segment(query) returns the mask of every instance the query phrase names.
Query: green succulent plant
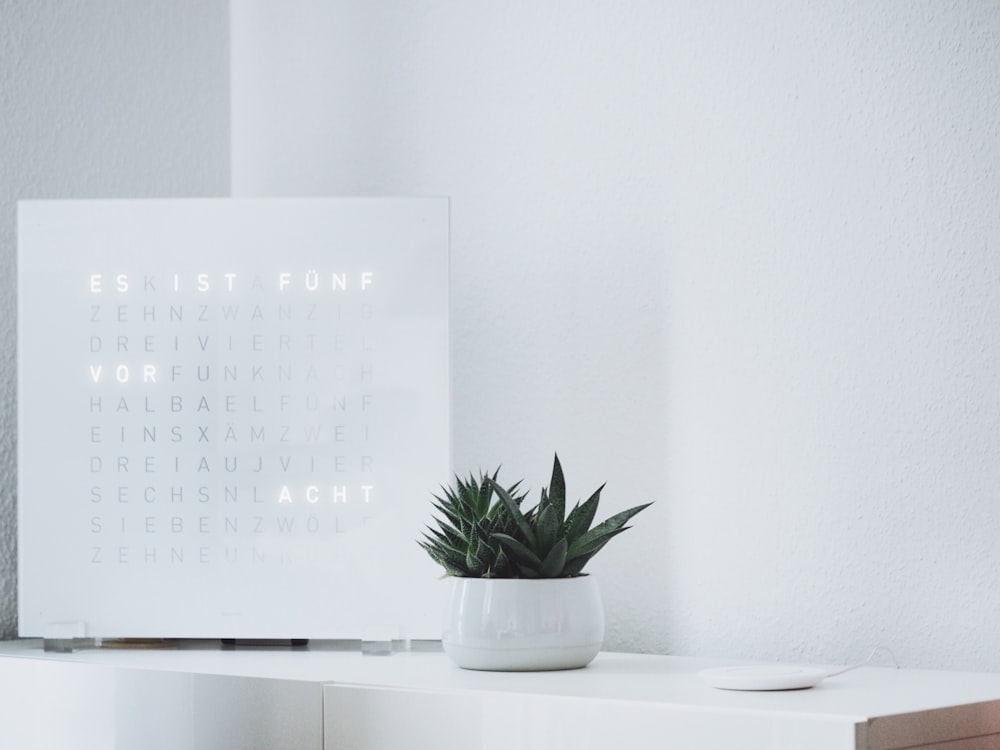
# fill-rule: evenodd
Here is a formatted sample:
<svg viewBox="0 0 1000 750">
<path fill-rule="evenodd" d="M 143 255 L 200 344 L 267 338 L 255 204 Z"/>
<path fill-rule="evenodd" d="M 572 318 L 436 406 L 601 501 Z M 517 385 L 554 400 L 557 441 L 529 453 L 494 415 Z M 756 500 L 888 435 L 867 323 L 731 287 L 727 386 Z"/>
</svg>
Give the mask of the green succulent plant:
<svg viewBox="0 0 1000 750">
<path fill-rule="evenodd" d="M 496 578 L 554 578 L 579 576 L 590 559 L 614 537 L 628 529 L 627 521 L 652 503 L 642 504 L 621 512 L 592 527 L 604 485 L 600 487 L 583 503 L 578 503 L 566 514 L 566 485 L 561 465 L 556 454 L 549 487 L 542 490 L 539 504 L 527 510 L 520 508 L 527 495 L 519 490 L 520 482 L 506 488 L 497 481 L 499 470 L 463 479 L 456 475 L 453 486 L 442 488 L 444 496 L 434 495 L 435 525 L 427 527 L 418 543 L 449 575 L 461 577 Z"/>
<path fill-rule="evenodd" d="M 492 479 L 488 480 L 516 525 L 515 534 L 501 528 L 493 533 L 517 573 L 510 577 L 537 578 L 578 577 L 589 560 L 613 538 L 630 527 L 624 524 L 652 503 L 642 504 L 616 514 L 591 528 L 596 515 L 603 484 L 582 504 L 578 503 L 566 514 L 566 486 L 563 472 L 556 454 L 548 490 L 542 489 L 539 505 L 524 514 L 520 509 L 521 500 L 500 486 Z"/>
<path fill-rule="evenodd" d="M 467 481 L 456 475 L 453 487 L 442 487 L 443 496 L 434 495 L 434 507 L 441 516 L 434 519 L 436 525 L 427 528 L 418 543 L 449 575 L 463 577 L 506 578 L 517 577 L 517 573 L 499 540 L 500 535 L 516 534 L 516 522 L 509 512 L 510 507 L 518 508 L 526 495 L 518 491 L 519 482 L 504 489 L 497 483 L 498 469 L 491 475 L 481 472 L 478 479 L 471 473 Z M 495 494 L 495 490 L 502 490 L 505 500 L 501 501 Z"/>
</svg>

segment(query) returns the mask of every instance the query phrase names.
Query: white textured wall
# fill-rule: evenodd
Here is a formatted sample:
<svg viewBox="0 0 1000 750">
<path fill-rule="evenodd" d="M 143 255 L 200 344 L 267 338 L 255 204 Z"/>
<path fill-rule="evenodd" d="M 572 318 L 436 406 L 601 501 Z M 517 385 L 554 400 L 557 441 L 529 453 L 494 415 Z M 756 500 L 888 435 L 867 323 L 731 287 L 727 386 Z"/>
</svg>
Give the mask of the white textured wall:
<svg viewBox="0 0 1000 750">
<path fill-rule="evenodd" d="M 659 502 L 592 565 L 603 580 L 612 647 L 664 652 L 848 662 L 878 644 L 890 645 L 904 665 L 1000 670 L 1000 128 L 1000 5 L 996 2 L 620 2 L 616 0 L 432 0 L 398 3 L 245 0 L 232 6 L 233 188 L 236 194 L 445 194 L 453 197 L 455 459 L 460 470 L 500 461 L 538 488 L 558 448 L 573 492 L 583 495 L 606 478 L 606 511 L 651 498 Z"/>
<path fill-rule="evenodd" d="M 16 251 L 16 200 L 25 198 L 130 197 L 227 194 L 229 186 L 229 107 L 228 2 L 221 0 L 0 0 L 0 637 L 16 636 L 16 375 L 15 371 Z M 53 471 L 58 471 L 58 456 L 53 456 Z"/>
</svg>

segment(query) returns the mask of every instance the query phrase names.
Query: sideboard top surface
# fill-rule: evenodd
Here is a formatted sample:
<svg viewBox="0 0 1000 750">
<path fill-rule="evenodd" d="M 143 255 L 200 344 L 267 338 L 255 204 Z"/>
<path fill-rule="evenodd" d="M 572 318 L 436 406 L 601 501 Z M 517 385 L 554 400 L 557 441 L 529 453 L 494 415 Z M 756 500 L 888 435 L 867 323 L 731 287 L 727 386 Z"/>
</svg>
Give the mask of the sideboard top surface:
<svg viewBox="0 0 1000 750">
<path fill-rule="evenodd" d="M 739 662 L 684 657 L 603 652 L 586 669 L 557 672 L 494 673 L 459 670 L 439 651 L 408 651 L 385 656 L 363 655 L 356 649 L 346 650 L 343 645 L 319 642 L 297 649 L 247 647 L 236 649 L 222 649 L 217 641 L 185 641 L 175 648 L 103 648 L 64 653 L 43 652 L 40 641 L 27 639 L 0 643 L 0 658 L 30 659 L 121 669 L 133 669 L 410 689 L 508 692 L 572 698 L 650 703 L 693 710 L 767 712 L 854 722 L 961 705 L 996 702 L 1000 712 L 1000 674 L 864 667 L 826 680 L 813 689 L 771 692 L 720 691 L 705 684 L 697 675 L 700 670 Z"/>
</svg>

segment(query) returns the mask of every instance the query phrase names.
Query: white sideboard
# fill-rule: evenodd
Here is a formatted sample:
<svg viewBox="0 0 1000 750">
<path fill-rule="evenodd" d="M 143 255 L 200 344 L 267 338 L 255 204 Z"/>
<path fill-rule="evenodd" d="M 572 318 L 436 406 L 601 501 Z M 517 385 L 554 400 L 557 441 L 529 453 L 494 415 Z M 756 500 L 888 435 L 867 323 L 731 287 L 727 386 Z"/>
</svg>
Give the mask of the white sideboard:
<svg viewBox="0 0 1000 750">
<path fill-rule="evenodd" d="M 700 750 L 904 750 L 983 750 L 1000 748 L 1000 674 L 939 672 L 865 667 L 825 681 L 815 688 L 788 692 L 752 693 L 715 690 L 699 680 L 698 670 L 732 662 L 662 656 L 603 653 L 585 670 L 543 673 L 487 673 L 459 670 L 440 652 L 417 651 L 370 657 L 334 644 L 313 644 L 303 649 L 222 649 L 217 642 L 185 642 L 177 649 L 94 649 L 65 654 L 43 652 L 39 640 L 0 643 L 0 747 L 26 750 L 68 747 L 83 750 L 394 750 L 405 748 L 436 750 L 564 750 L 696 748 Z"/>
</svg>

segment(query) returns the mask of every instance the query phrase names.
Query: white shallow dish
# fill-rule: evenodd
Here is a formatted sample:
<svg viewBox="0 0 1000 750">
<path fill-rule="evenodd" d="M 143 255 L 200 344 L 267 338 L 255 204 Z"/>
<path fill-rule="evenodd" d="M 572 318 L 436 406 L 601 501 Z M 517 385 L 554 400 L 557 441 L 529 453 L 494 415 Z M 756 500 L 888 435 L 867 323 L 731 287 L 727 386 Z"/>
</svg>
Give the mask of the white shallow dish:
<svg viewBox="0 0 1000 750">
<path fill-rule="evenodd" d="M 794 690 L 812 688 L 829 676 L 830 672 L 819 668 L 788 665 L 759 665 L 716 668 L 699 671 L 701 679 L 714 688 L 729 690 L 760 691 Z"/>
</svg>

